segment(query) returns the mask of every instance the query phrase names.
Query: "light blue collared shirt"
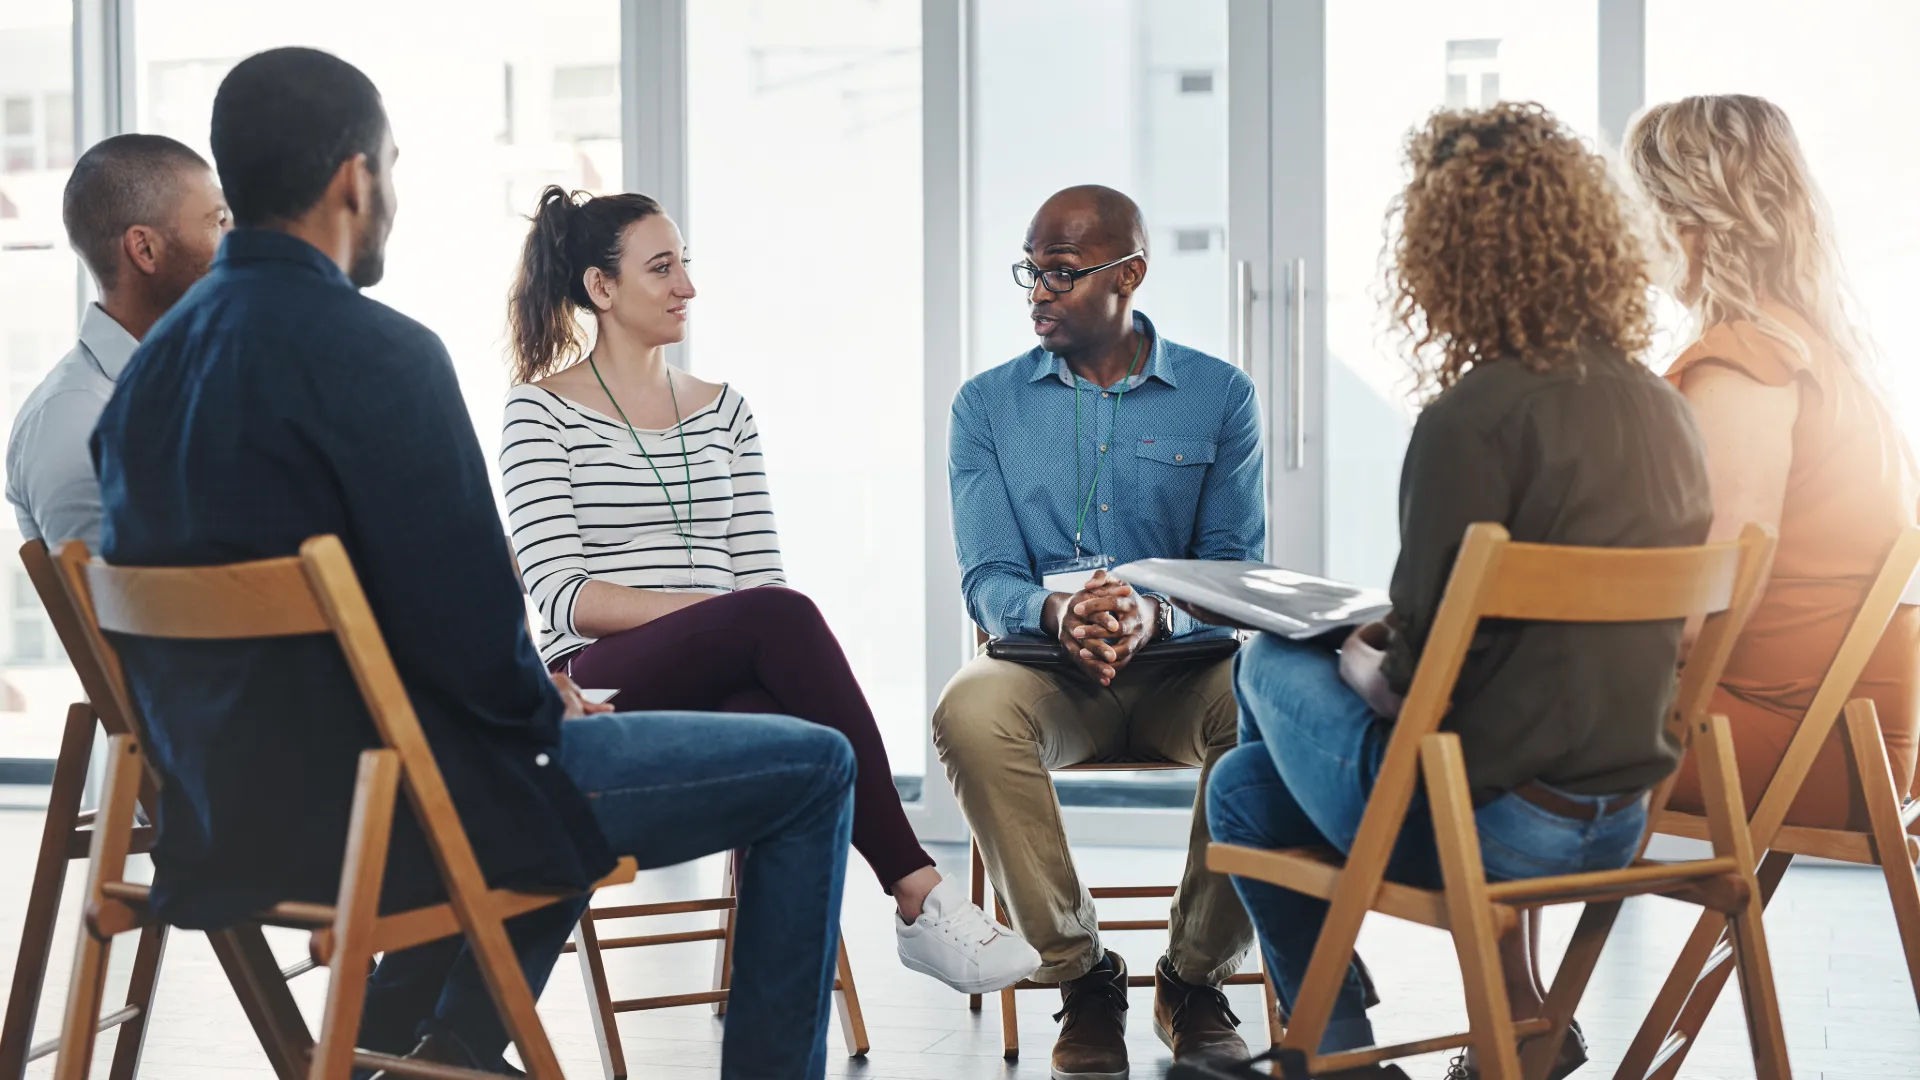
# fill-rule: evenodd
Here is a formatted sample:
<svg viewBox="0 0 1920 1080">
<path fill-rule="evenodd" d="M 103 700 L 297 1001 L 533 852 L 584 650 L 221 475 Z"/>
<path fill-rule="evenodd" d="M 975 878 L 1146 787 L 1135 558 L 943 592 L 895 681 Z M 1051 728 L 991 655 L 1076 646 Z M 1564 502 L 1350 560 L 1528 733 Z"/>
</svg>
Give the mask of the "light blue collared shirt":
<svg viewBox="0 0 1920 1080">
<path fill-rule="evenodd" d="M 52 548 L 77 537 L 98 553 L 102 514 L 100 493 L 89 448 L 89 436 L 139 342 L 97 304 L 89 304 L 83 317 L 77 346 L 59 361 L 19 408 L 8 443 L 6 459 L 6 497 L 14 508 L 23 539 L 43 539 Z"/>
<path fill-rule="evenodd" d="M 1084 524 L 1080 547 L 1086 554 L 1110 556 L 1115 565 L 1149 557 L 1258 561 L 1265 556 L 1265 526 L 1260 414 L 1252 379 L 1226 362 L 1166 340 L 1136 311 L 1135 328 L 1152 335 L 1153 346 L 1142 371 L 1128 382 L 1116 416 L 1113 398 L 1122 384 L 1101 389 L 1072 375 L 1064 360 L 1040 347 L 968 380 L 953 402 L 950 431 L 950 484 L 956 546 L 967 610 L 975 622 L 993 636 L 1040 635 L 1047 590 L 1041 583 L 1044 572 L 1075 557 L 1074 526 L 1101 458 L 1106 457 Z M 1175 633 L 1189 632 L 1197 624 L 1176 613 Z M 1080 439 L 1075 439 L 1076 395 L 1080 414 Z"/>
</svg>

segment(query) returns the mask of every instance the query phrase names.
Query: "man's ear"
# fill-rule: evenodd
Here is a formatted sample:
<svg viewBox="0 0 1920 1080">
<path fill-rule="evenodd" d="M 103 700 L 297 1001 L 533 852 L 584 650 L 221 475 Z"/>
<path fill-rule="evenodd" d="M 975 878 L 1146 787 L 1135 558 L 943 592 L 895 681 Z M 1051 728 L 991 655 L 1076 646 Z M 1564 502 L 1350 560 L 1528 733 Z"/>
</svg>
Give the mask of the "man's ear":
<svg viewBox="0 0 1920 1080">
<path fill-rule="evenodd" d="M 1140 287 L 1146 275 L 1146 264 L 1143 258 L 1132 258 L 1118 268 L 1117 287 L 1120 295 L 1129 297 Z"/>
<path fill-rule="evenodd" d="M 164 242 L 158 231 L 146 225 L 135 225 L 128 228 L 122 238 L 122 252 L 126 259 L 139 273 L 150 276 L 156 273 Z"/>
<path fill-rule="evenodd" d="M 337 189 L 343 204 L 349 211 L 357 215 L 371 208 L 373 187 L 375 183 L 366 153 L 358 153 L 341 163 L 330 183 L 330 189 Z"/>
</svg>

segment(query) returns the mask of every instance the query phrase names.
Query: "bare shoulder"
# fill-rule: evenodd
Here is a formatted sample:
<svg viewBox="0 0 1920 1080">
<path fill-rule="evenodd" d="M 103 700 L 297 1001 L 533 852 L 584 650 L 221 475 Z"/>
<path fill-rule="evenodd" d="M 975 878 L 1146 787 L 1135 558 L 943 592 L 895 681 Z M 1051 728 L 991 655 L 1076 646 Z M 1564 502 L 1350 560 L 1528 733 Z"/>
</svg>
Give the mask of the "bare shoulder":
<svg viewBox="0 0 1920 1080">
<path fill-rule="evenodd" d="M 1799 412 L 1800 396 L 1797 387 L 1791 384 L 1771 384 L 1755 379 L 1743 369 L 1716 363 L 1702 363 L 1687 369 L 1680 389 L 1692 406 L 1702 427 L 1711 430 L 1726 428 L 1781 435 L 1790 433 Z"/>
</svg>

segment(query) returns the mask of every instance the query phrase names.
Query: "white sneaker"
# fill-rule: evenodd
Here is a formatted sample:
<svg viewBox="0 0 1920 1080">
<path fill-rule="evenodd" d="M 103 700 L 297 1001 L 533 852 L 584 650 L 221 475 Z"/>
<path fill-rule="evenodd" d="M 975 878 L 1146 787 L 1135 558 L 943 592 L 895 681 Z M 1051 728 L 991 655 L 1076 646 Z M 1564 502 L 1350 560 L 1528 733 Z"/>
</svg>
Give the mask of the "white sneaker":
<svg viewBox="0 0 1920 1080">
<path fill-rule="evenodd" d="M 899 958 L 906 968 L 927 974 L 966 994 L 982 994 L 1002 990 L 1031 975 L 1042 964 L 1039 954 L 1014 931 L 989 919 L 980 908 L 967 901 L 953 879 L 945 879 L 926 896 L 920 916 L 909 926 L 894 916 Z"/>
</svg>

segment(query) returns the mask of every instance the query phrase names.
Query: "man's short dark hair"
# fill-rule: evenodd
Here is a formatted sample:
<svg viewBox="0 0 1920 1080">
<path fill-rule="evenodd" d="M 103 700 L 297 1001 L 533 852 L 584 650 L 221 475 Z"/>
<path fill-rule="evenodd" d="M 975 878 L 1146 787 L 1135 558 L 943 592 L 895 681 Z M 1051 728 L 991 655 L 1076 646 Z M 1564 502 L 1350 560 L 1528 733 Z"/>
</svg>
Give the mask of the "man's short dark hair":
<svg viewBox="0 0 1920 1080">
<path fill-rule="evenodd" d="M 307 48 L 280 48 L 252 55 L 234 67 L 220 84 L 213 107 L 211 145 L 222 185 L 237 226 L 251 227 L 295 220 L 318 202 L 341 164 L 357 154 L 365 154 L 370 168 L 376 169 L 388 122 L 378 90 L 361 70 L 327 53 Z"/>
<path fill-rule="evenodd" d="M 105 290 L 114 287 L 119 263 L 117 251 L 129 227 L 144 225 L 170 235 L 176 228 L 175 212 L 182 190 L 181 171 L 188 168 L 207 169 L 209 165 L 195 151 L 174 139 L 154 134 L 121 134 L 103 140 L 87 150 L 74 165 L 63 194 L 62 217 L 69 241 Z"/>
</svg>

